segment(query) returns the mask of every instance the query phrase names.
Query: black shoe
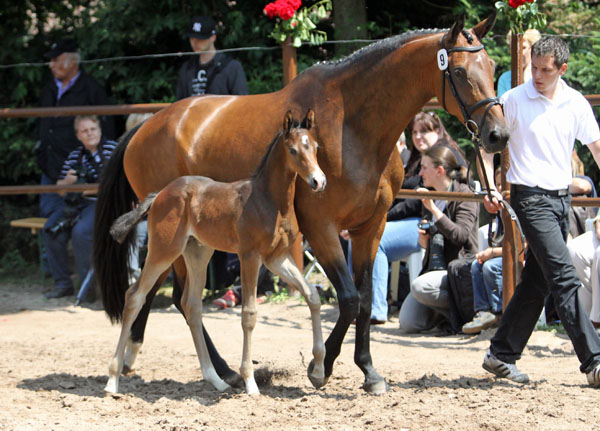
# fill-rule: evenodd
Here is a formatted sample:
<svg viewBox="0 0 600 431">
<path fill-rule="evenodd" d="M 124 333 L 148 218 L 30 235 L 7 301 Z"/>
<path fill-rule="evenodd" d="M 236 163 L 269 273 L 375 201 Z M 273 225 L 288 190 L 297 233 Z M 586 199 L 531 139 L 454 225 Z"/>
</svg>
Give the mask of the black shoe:
<svg viewBox="0 0 600 431">
<path fill-rule="evenodd" d="M 59 298 L 67 296 L 73 295 L 74 291 L 73 288 L 62 288 L 58 289 L 56 288 L 51 291 L 46 293 L 45 297 L 49 299 L 55 298 Z"/>
</svg>

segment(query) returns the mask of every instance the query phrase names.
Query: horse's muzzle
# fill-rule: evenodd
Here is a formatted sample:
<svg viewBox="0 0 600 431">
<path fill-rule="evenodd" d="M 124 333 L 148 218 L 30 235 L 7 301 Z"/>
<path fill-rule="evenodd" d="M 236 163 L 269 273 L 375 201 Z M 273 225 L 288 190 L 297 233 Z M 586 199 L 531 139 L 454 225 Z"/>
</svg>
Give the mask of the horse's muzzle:
<svg viewBox="0 0 600 431">
<path fill-rule="evenodd" d="M 326 176 L 321 172 L 316 173 L 315 171 L 315 173 L 311 173 L 308 178 L 308 183 L 311 188 L 312 191 L 317 192 L 323 192 L 326 186 Z"/>
<path fill-rule="evenodd" d="M 485 151 L 489 153 L 496 153 L 501 151 L 505 149 L 508 142 L 509 136 L 509 132 L 507 127 L 496 125 L 482 140 L 482 145 Z"/>
</svg>

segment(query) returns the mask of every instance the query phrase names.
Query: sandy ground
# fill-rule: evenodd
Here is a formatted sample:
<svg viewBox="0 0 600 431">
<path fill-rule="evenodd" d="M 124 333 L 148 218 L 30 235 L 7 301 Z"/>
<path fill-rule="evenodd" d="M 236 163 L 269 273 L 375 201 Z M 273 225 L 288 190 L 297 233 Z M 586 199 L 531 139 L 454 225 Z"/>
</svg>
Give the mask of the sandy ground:
<svg viewBox="0 0 600 431">
<path fill-rule="evenodd" d="M 323 389 L 315 390 L 305 375 L 312 348 L 308 307 L 295 300 L 260 305 L 258 322 L 253 341 L 260 396 L 251 397 L 235 389 L 220 394 L 203 380 L 189 331 L 182 317 L 173 309 L 153 310 L 149 320 L 146 341 L 138 359 L 135 374 L 121 378 L 121 396 L 105 396 L 103 390 L 107 377 L 107 367 L 117 342 L 119 327 L 111 325 L 98 303 L 94 309 L 73 307 L 72 299 L 45 300 L 41 285 L 21 283 L 0 284 L 0 430 L 282 430 L 598 430 L 600 425 L 599 391 L 587 387 L 568 338 L 539 330 L 534 333 L 519 365 L 533 379 L 529 385 L 521 386 L 493 378 L 481 368 L 482 357 L 492 334 L 490 330 L 475 337 L 451 336 L 400 335 L 395 321 L 372 329 L 371 348 L 374 364 L 389 384 L 389 392 L 379 396 L 367 394 L 361 389 L 363 375 L 353 362 L 354 329 L 350 329 L 330 382 Z M 205 310 L 205 323 L 225 358 L 237 367 L 241 358 L 240 308 L 218 311 L 211 306 Z M 327 305 L 322 308 L 325 336 L 331 332 L 338 308 Z"/>
</svg>

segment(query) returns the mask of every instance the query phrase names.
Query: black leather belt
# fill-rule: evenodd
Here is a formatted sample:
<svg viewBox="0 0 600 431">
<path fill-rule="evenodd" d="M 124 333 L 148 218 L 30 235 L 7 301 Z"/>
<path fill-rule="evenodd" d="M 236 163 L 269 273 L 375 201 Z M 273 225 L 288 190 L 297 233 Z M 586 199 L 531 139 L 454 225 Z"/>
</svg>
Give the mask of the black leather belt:
<svg viewBox="0 0 600 431">
<path fill-rule="evenodd" d="M 556 196 L 560 197 L 569 195 L 569 188 L 554 190 L 550 190 L 538 187 L 533 187 L 522 185 L 516 184 L 512 184 L 511 189 L 515 192 L 521 192 L 537 194 L 543 194 L 552 196 Z"/>
</svg>

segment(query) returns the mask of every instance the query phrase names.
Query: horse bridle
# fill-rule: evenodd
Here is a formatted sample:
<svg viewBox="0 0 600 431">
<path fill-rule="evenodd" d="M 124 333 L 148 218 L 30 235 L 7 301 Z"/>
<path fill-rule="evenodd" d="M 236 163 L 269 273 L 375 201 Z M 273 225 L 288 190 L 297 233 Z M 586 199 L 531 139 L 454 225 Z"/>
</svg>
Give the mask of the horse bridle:
<svg viewBox="0 0 600 431">
<path fill-rule="evenodd" d="M 464 119 L 465 126 L 472 136 L 473 140 L 480 141 L 480 126 L 471 118 L 471 114 L 480 107 L 487 105 L 480 123 L 484 124 L 488 114 L 492 107 L 496 105 L 500 105 L 500 101 L 498 97 L 489 97 L 479 101 L 470 107 L 464 103 L 457 90 L 451 74 L 449 70 L 449 56 L 454 52 L 468 52 L 473 53 L 478 52 L 484 49 L 484 45 L 472 46 L 458 46 L 447 49 L 445 46 L 445 40 L 446 34 L 441 39 L 441 48 L 438 52 L 438 57 L 445 56 L 446 60 L 445 68 L 440 67 L 442 70 L 442 107 L 447 111 L 445 100 L 445 84 L 447 80 L 452 93 L 460 109 Z"/>
<path fill-rule="evenodd" d="M 446 33 L 441 39 L 441 48 L 438 52 L 438 66 L 442 72 L 442 107 L 447 111 L 445 100 L 445 85 L 447 80 L 452 93 L 460 109 L 463 116 L 465 126 L 468 131 L 475 146 L 476 156 L 482 167 L 484 183 L 485 187 L 484 191 L 488 196 L 491 203 L 493 197 L 489 179 L 483 167 L 484 166 L 481 154 L 481 142 L 480 127 L 471 117 L 472 113 L 482 106 L 487 106 L 481 119 L 481 124 L 483 125 L 492 107 L 501 103 L 498 97 L 490 97 L 480 100 L 470 107 L 465 104 L 461 98 L 457 90 L 451 74 L 449 70 L 449 56 L 454 52 L 466 52 L 473 53 L 478 52 L 484 49 L 484 45 L 472 46 L 457 46 L 447 49 L 445 46 L 445 41 Z M 497 214 L 497 225 L 498 229 L 496 233 L 492 234 L 492 224 L 490 223 L 488 242 L 490 246 L 498 246 L 502 241 L 504 232 L 504 228 L 501 217 Z M 521 236 L 522 243 L 524 244 L 524 236 L 518 219 L 515 212 L 508 202 L 503 198 L 499 199 L 496 197 L 515 223 Z"/>
</svg>

